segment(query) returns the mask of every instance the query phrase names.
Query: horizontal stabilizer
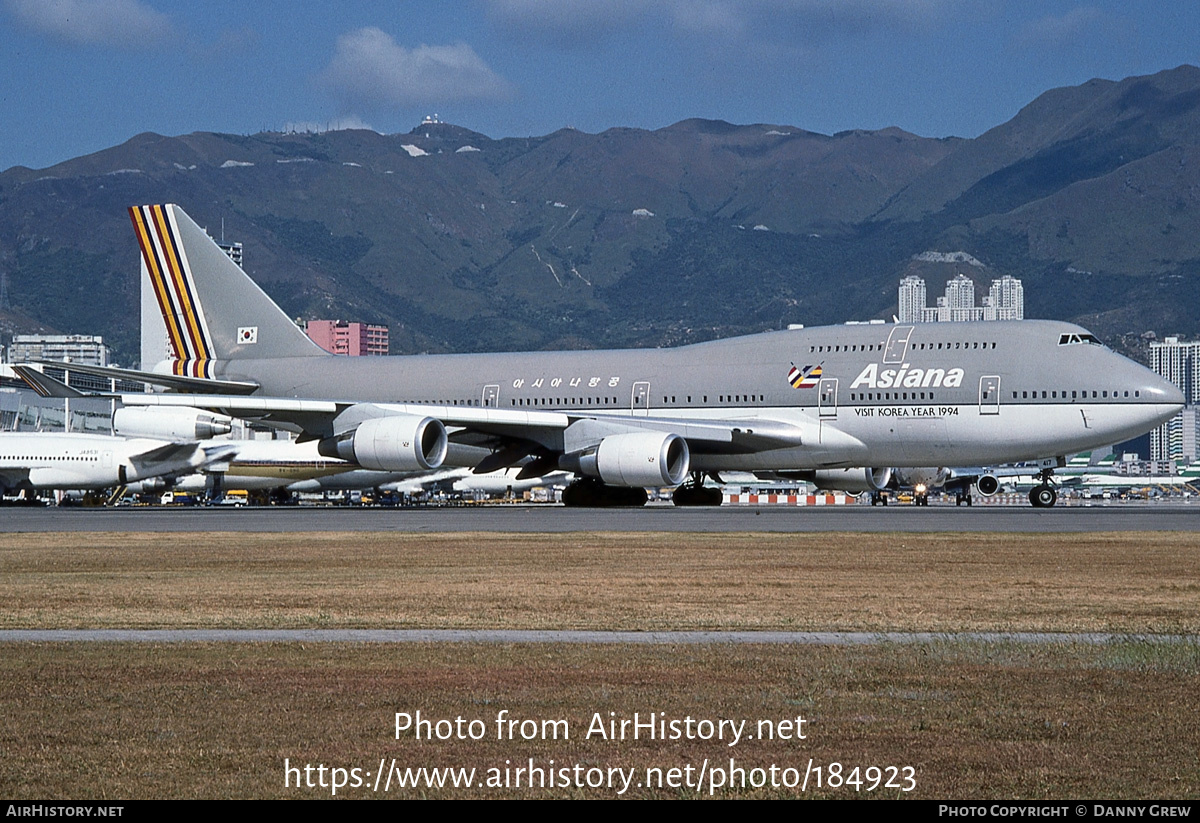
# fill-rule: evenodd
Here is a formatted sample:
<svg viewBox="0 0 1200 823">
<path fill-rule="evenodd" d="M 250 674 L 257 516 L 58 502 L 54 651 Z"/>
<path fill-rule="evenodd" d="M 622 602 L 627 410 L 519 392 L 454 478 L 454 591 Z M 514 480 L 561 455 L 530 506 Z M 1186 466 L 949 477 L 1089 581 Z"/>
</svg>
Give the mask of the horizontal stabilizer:
<svg viewBox="0 0 1200 823">
<path fill-rule="evenodd" d="M 36 361 L 40 364 L 53 366 L 106 379 L 125 380 L 146 383 L 185 393 L 245 395 L 253 393 L 260 387 L 255 383 L 161 374 L 137 370 L 79 364 L 65 364 L 60 362 Z"/>
<path fill-rule="evenodd" d="M 25 382 L 32 390 L 42 397 L 67 398 L 85 397 L 85 394 L 37 370 L 25 365 L 14 365 L 13 370 L 21 380 Z"/>
</svg>

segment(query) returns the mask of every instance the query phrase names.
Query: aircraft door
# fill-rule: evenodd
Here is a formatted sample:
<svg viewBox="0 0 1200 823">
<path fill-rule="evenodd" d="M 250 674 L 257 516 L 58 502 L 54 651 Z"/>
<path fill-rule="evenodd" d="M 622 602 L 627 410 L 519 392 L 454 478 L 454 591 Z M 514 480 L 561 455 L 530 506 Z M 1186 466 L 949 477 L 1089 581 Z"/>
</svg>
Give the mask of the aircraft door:
<svg viewBox="0 0 1200 823">
<path fill-rule="evenodd" d="M 818 401 L 819 409 L 819 416 L 824 418 L 837 416 L 837 398 L 838 378 L 824 378 L 820 380 L 819 387 Z"/>
<path fill-rule="evenodd" d="M 113 462 L 113 452 L 110 450 L 106 450 L 102 452 L 102 467 L 107 469 L 112 468 Z"/>
<path fill-rule="evenodd" d="M 482 396 L 482 407 L 498 408 L 499 384 L 484 385 Z"/>
<path fill-rule="evenodd" d="M 631 408 L 634 416 L 648 416 L 649 402 L 650 383 L 645 381 L 634 382 L 632 389 Z"/>
<path fill-rule="evenodd" d="M 1000 376 L 981 376 L 979 390 L 979 409 L 981 415 L 994 415 L 999 414 L 999 395 Z"/>
<path fill-rule="evenodd" d="M 914 327 L 910 326 L 895 326 L 889 335 L 884 352 L 883 362 L 889 364 L 897 364 L 902 363 L 907 353 L 908 343 Z"/>
</svg>

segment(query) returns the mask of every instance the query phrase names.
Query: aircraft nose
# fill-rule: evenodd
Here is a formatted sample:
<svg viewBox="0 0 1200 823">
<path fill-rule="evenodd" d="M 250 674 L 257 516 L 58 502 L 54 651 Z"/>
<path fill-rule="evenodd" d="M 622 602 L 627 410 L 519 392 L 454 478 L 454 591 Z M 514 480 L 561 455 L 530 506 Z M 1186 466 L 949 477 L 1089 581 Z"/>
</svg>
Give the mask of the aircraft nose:
<svg viewBox="0 0 1200 823">
<path fill-rule="evenodd" d="M 1161 425 L 1172 419 L 1182 411 L 1185 403 L 1184 394 L 1176 385 L 1146 368 L 1141 382 L 1140 395 L 1142 403 L 1147 404 L 1146 411 L 1150 413 L 1150 427 Z"/>
<path fill-rule="evenodd" d="M 1180 411 L 1186 402 L 1184 395 L 1178 386 L 1151 371 L 1142 392 L 1143 396 L 1149 398 L 1153 402 L 1161 404 L 1176 406 L 1175 412 Z"/>
</svg>

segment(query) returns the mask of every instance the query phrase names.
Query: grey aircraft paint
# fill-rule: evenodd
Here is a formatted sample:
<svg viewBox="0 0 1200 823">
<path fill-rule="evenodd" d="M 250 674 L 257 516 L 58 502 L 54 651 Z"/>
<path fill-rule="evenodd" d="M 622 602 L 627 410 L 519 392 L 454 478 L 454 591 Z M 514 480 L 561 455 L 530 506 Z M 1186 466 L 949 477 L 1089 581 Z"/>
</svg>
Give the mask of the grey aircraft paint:
<svg viewBox="0 0 1200 823">
<path fill-rule="evenodd" d="M 447 464 L 471 465 L 489 450 L 509 448 L 555 455 L 586 453 L 617 433 L 648 432 L 674 433 L 688 442 L 691 471 L 733 470 L 786 471 L 828 467 L 981 465 L 1066 455 L 1139 435 L 1177 414 L 1184 400 L 1177 387 L 1101 345 L 1080 326 L 1052 321 L 916 324 L 864 324 L 778 331 L 669 349 L 470 354 L 348 358 L 324 354 L 176 205 L 132 209 L 151 277 L 161 270 L 160 302 L 177 346 L 173 373 L 259 385 L 246 400 L 259 403 L 265 417 L 303 429 L 309 437 L 347 437 L 364 419 L 427 415 L 449 428 L 451 442 L 477 448 L 450 450 Z M 319 398 L 336 404 L 300 412 L 275 399 Z M 195 404 L 237 413 L 236 401 L 213 398 Z M 160 396 L 135 403 L 183 404 Z"/>
</svg>

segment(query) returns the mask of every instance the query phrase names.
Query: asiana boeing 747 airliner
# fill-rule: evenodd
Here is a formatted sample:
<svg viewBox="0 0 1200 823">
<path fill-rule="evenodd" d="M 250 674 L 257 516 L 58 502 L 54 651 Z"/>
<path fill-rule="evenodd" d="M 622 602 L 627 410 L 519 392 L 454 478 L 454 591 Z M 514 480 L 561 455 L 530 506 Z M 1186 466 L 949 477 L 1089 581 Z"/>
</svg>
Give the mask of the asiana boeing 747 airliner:
<svg viewBox="0 0 1200 823">
<path fill-rule="evenodd" d="M 132 207 L 132 220 L 175 356 L 156 368 L 156 381 L 174 393 L 123 396 L 125 404 L 200 407 L 291 428 L 322 451 L 379 471 L 425 471 L 445 463 L 487 472 L 523 463 L 526 477 L 563 469 L 579 476 L 563 499 L 585 505 L 630 498 L 629 489 L 681 485 L 676 502 L 704 501 L 703 476 L 729 470 L 783 474 L 842 468 L 986 465 L 1063 456 L 1140 435 L 1176 415 L 1184 401 L 1178 389 L 1147 369 L 1111 351 L 1078 325 L 1047 321 L 836 326 L 778 331 L 666 349 L 432 355 L 354 358 L 329 355 L 315 345 L 177 205 Z"/>
</svg>

